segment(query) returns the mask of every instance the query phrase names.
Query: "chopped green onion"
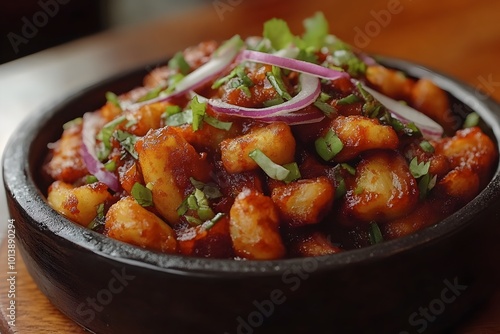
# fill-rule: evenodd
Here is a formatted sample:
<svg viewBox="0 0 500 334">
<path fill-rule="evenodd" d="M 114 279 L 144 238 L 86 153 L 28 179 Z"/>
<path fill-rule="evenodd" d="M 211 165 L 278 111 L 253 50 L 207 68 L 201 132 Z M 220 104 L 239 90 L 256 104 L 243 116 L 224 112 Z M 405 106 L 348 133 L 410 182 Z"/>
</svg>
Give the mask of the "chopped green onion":
<svg viewBox="0 0 500 334">
<path fill-rule="evenodd" d="M 189 224 L 193 226 L 198 226 L 204 223 L 199 219 L 195 217 L 186 215 L 184 217 Z"/>
<path fill-rule="evenodd" d="M 217 213 L 213 218 L 207 221 L 203 224 L 203 227 L 206 229 L 204 230 L 209 230 L 218 222 L 223 218 L 225 214 L 223 213 Z"/>
<path fill-rule="evenodd" d="M 473 127 L 478 125 L 480 120 L 480 115 L 475 112 L 473 112 L 467 115 L 463 125 L 463 128 L 468 128 Z"/>
<path fill-rule="evenodd" d="M 353 104 L 357 102 L 361 101 L 359 97 L 358 96 L 354 94 L 351 94 L 347 96 L 338 100 L 337 99 L 337 104 L 340 105 L 348 105 Z"/>
<path fill-rule="evenodd" d="M 346 192 L 347 194 L 347 189 L 346 184 L 344 178 L 343 178 L 339 176 L 337 179 L 337 185 L 335 189 L 335 199 L 339 199 L 345 196 Z"/>
<path fill-rule="evenodd" d="M 361 195 L 363 193 L 364 189 L 365 188 L 359 185 L 354 189 L 354 194 L 357 195 Z"/>
<path fill-rule="evenodd" d="M 206 115 L 205 116 L 203 120 L 208 124 L 215 128 L 223 130 L 228 131 L 231 129 L 233 123 L 231 122 L 224 122 L 210 116 Z"/>
<path fill-rule="evenodd" d="M 103 227 L 104 227 L 105 223 L 104 204 L 105 203 L 102 203 L 97 206 L 96 211 L 96 217 L 88 224 L 87 228 L 88 228 L 95 231 Z"/>
<path fill-rule="evenodd" d="M 259 167 L 263 169 L 266 174 L 273 179 L 282 181 L 286 179 L 290 173 L 290 171 L 282 166 L 275 163 L 268 157 L 259 149 L 256 149 L 249 153 L 249 157 L 255 161 Z"/>
<path fill-rule="evenodd" d="M 112 92 L 108 91 L 105 95 L 107 102 L 111 103 L 112 104 L 117 107 L 117 108 L 122 109 L 120 103 L 118 96 Z"/>
<path fill-rule="evenodd" d="M 133 186 L 131 190 L 131 194 L 136 201 L 142 206 L 145 207 L 152 206 L 153 204 L 153 200 L 152 191 L 143 185 L 137 182 L 133 185 Z"/>
<path fill-rule="evenodd" d="M 419 128 L 413 123 L 409 123 L 405 125 L 404 131 L 406 135 L 411 136 L 422 136 L 422 134 Z"/>
<path fill-rule="evenodd" d="M 105 124 L 101 130 L 97 135 L 97 139 L 101 140 L 103 147 L 97 153 L 99 161 L 102 161 L 108 157 L 111 151 L 112 146 L 111 145 L 111 140 L 114 131 L 119 124 L 126 120 L 126 117 L 123 115 Z"/>
<path fill-rule="evenodd" d="M 425 140 L 422 140 L 419 145 L 425 152 L 430 153 L 434 153 L 435 150 L 433 146 L 429 141 Z"/>
<path fill-rule="evenodd" d="M 223 195 L 219 189 L 218 188 L 216 184 L 212 183 L 210 183 L 206 184 L 191 177 L 190 181 L 194 187 L 200 190 L 202 190 L 205 195 L 208 199 L 216 199 L 222 197 Z"/>
<path fill-rule="evenodd" d="M 115 171 L 117 166 L 116 167 L 116 162 L 113 160 L 111 160 L 107 162 L 104 166 L 106 170 L 110 172 L 114 172 Z"/>
<path fill-rule="evenodd" d="M 98 182 L 97 176 L 96 178 L 94 175 L 87 175 L 85 179 L 85 183 L 88 184 L 92 184 L 96 182 Z"/>
<path fill-rule="evenodd" d="M 159 86 L 156 87 L 149 91 L 143 96 L 136 100 L 138 101 L 135 102 L 142 102 L 150 100 L 154 98 L 158 97 L 164 88 L 165 87 Z"/>
<path fill-rule="evenodd" d="M 337 114 L 337 110 L 334 107 L 327 103 L 319 100 L 318 100 L 314 102 L 314 106 L 315 106 L 323 112 L 326 116 L 331 118 Z"/>
<path fill-rule="evenodd" d="M 369 235 L 371 244 L 374 245 L 380 243 L 384 241 L 383 236 L 379 227 L 377 223 L 375 222 L 371 222 L 370 225 Z"/>
<path fill-rule="evenodd" d="M 81 125 L 83 122 L 83 118 L 81 117 L 77 117 L 79 118 L 76 118 L 63 124 L 63 129 L 66 130 L 74 126 Z"/>
<path fill-rule="evenodd" d="M 318 138 L 315 142 L 316 151 L 324 161 L 329 161 L 339 153 L 343 148 L 343 144 L 335 133 L 331 128 L 327 134 L 323 137 Z"/>
<path fill-rule="evenodd" d="M 356 175 L 356 169 L 350 165 L 346 163 L 341 163 L 340 166 L 344 169 L 350 173 L 348 174 L 354 175 L 352 176 Z"/>
<path fill-rule="evenodd" d="M 283 181 L 287 183 L 294 181 L 301 178 L 301 174 L 297 163 L 295 162 L 292 163 L 289 163 L 282 166 L 290 172 L 286 178 Z"/>
<path fill-rule="evenodd" d="M 281 74 L 281 70 L 280 68 L 276 66 L 272 66 L 272 72 L 268 72 L 267 71 L 266 76 L 269 81 L 280 97 L 281 96 L 284 100 L 288 100 L 292 99 L 292 97 L 288 92 L 282 78 Z"/>
<path fill-rule="evenodd" d="M 187 75 L 190 71 L 191 69 L 189 65 L 186 61 L 182 52 L 179 52 L 174 55 L 174 57 L 168 62 L 168 66 L 172 69 L 179 70 L 177 71 L 183 74 L 183 75 Z"/>
<path fill-rule="evenodd" d="M 202 125 L 202 122 L 206 112 L 206 103 L 198 101 L 198 97 L 196 95 L 191 101 L 190 103 L 190 107 L 192 111 L 192 123 L 193 131 L 196 131 L 200 129 Z"/>
<path fill-rule="evenodd" d="M 284 103 L 284 99 L 280 96 L 278 96 L 278 97 L 264 102 L 263 104 L 265 107 L 269 107 L 281 104 L 282 103 Z"/>
<path fill-rule="evenodd" d="M 181 82 L 184 78 L 186 76 L 181 73 L 177 73 L 168 78 L 168 88 L 164 92 L 168 94 L 174 92 L 177 85 L 180 81 Z"/>
</svg>

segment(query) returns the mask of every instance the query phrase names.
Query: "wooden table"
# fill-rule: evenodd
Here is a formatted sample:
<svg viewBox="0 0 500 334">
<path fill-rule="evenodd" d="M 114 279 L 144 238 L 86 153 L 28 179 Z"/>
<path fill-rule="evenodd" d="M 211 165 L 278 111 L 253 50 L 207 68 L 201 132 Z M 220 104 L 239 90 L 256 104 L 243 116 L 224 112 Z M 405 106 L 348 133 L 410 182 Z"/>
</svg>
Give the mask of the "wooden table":
<svg viewBox="0 0 500 334">
<path fill-rule="evenodd" d="M 207 3 L 204 7 L 190 12 L 133 27 L 110 31 L 52 49 L 0 66 L 0 112 L 3 117 L 0 123 L 0 150 L 2 150 L 9 135 L 21 120 L 45 105 L 49 105 L 99 80 L 130 69 L 153 64 L 181 49 L 207 39 L 225 39 L 237 33 L 243 36 L 261 34 L 263 22 L 272 17 L 286 18 L 294 32 L 300 33 L 302 20 L 319 10 L 324 12 L 331 24 L 332 33 L 365 51 L 412 60 L 451 75 L 478 88 L 478 93 L 489 95 L 500 101 L 500 66 L 496 65 L 500 57 L 500 2 L 496 0 L 471 1 L 466 0 L 419 1 L 413 0 L 331 1 L 319 0 L 252 0 L 220 0 Z M 17 315 L 15 328 L 6 323 L 8 300 L 6 245 L 4 240 L 0 250 L 0 333 L 38 333 L 83 333 L 81 329 L 57 311 L 39 291 L 24 267 L 21 257 L 17 255 L 16 295 Z M 464 321 L 456 333 L 500 333 L 500 288 L 493 293 L 492 302 Z M 0 235 L 5 241 L 5 226 L 8 219 L 4 204 L 0 205 Z M 5 196 L 2 189 L 0 200 Z M 215 4 L 223 6 L 216 9 Z"/>
</svg>

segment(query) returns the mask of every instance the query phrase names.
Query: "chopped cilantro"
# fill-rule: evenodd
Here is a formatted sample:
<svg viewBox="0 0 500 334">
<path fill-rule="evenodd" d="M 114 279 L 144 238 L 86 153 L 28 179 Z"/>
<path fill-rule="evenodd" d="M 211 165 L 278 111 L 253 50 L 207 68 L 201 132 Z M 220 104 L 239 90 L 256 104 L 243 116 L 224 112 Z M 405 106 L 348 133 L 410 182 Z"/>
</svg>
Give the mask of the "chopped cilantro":
<svg viewBox="0 0 500 334">
<path fill-rule="evenodd" d="M 249 153 L 249 157 L 255 161 L 259 167 L 263 169 L 263 170 L 269 177 L 273 179 L 282 181 L 286 179 L 289 175 L 291 171 L 284 167 L 275 163 L 268 157 L 259 149 L 256 149 Z"/>
<path fill-rule="evenodd" d="M 332 52 L 332 58 L 334 65 L 341 67 L 346 69 L 351 76 L 356 77 L 364 75 L 366 71 L 367 67 L 365 63 L 360 59 L 352 52 L 347 50 L 340 50 Z"/>
<path fill-rule="evenodd" d="M 417 179 L 429 173 L 430 162 L 423 162 L 418 163 L 417 157 L 414 157 L 411 161 L 409 166 L 411 174 Z"/>
<path fill-rule="evenodd" d="M 189 65 L 186 61 L 182 52 L 179 52 L 174 55 L 175 56 L 168 61 L 168 66 L 172 69 L 176 70 L 180 73 L 184 75 L 187 75 L 190 71 L 191 69 Z"/>
<path fill-rule="evenodd" d="M 113 137 L 120 143 L 120 144 L 134 159 L 138 159 L 138 154 L 135 149 L 135 144 L 137 141 L 137 136 L 134 135 L 124 131 L 118 130 L 114 133 Z"/>
<path fill-rule="evenodd" d="M 272 47 L 276 50 L 280 50 L 287 47 L 294 41 L 295 37 L 291 32 L 285 20 L 274 18 L 264 23 L 263 37 L 269 40 Z"/>
<path fill-rule="evenodd" d="M 302 37 L 302 41 L 303 40 L 307 47 L 313 48 L 317 50 L 322 48 L 324 46 L 326 37 L 328 36 L 329 30 L 329 26 L 328 22 L 322 12 L 318 12 L 313 16 L 304 20 L 303 25 L 304 23 L 305 32 Z"/>
<path fill-rule="evenodd" d="M 136 201 L 142 206 L 145 207 L 152 206 L 153 204 L 153 198 L 152 191 L 148 188 L 141 184 L 137 182 L 133 185 L 133 186 L 131 190 L 131 194 Z"/>
<path fill-rule="evenodd" d="M 320 137 L 315 141 L 315 145 L 316 151 L 324 161 L 329 161 L 343 149 L 343 144 L 338 137 L 334 131 L 331 128 L 324 137 Z"/>
</svg>

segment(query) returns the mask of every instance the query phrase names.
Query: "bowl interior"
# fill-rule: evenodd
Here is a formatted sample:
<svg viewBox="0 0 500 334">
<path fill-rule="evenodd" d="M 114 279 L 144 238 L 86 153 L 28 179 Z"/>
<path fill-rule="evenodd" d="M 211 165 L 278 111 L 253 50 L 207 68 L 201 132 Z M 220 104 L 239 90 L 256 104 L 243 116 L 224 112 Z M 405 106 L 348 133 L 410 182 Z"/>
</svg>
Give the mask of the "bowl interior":
<svg viewBox="0 0 500 334">
<path fill-rule="evenodd" d="M 40 168 L 47 153 L 47 144 L 55 141 L 60 137 L 64 123 L 98 108 L 104 104 L 106 91 L 122 93 L 142 84 L 142 79 L 147 71 L 143 68 L 100 83 L 49 107 L 25 121 L 11 138 L 4 154 L 3 162 L 4 180 L 7 192 L 29 217 L 31 222 L 36 222 L 36 228 L 50 231 L 58 238 L 64 239 L 104 257 L 157 270 L 194 275 L 210 276 L 222 274 L 231 275 L 247 274 L 266 275 L 281 273 L 303 259 L 289 259 L 273 261 L 242 261 L 192 258 L 183 256 L 162 254 L 145 250 L 111 239 L 73 223 L 56 213 L 46 202 L 45 191 L 49 183 L 41 176 Z M 492 203 L 493 199 L 500 195 L 500 172 L 498 166 L 491 182 L 476 198 L 460 210 L 441 222 L 411 235 L 377 245 L 319 258 L 319 270 L 344 266 L 354 263 L 374 261 L 381 258 L 397 254 L 410 249 L 417 250 L 421 246 L 438 241 L 445 236 L 457 232 L 472 222 L 475 214 Z M 454 113 L 457 117 L 457 124 L 461 124 L 469 112 L 474 111 L 481 115 L 483 130 L 490 135 L 498 147 L 500 138 L 500 108 L 498 104 L 471 88 L 453 79 L 425 68 L 402 60 L 380 57 L 380 61 L 390 67 L 398 69 L 413 77 L 428 77 L 449 94 Z"/>
</svg>

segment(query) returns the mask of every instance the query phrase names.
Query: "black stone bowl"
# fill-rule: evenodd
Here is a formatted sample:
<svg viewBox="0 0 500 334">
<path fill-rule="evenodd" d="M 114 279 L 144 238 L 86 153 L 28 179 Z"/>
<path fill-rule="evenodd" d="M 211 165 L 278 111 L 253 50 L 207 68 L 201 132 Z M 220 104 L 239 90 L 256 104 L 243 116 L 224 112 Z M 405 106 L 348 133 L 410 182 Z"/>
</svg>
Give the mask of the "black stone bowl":
<svg viewBox="0 0 500 334">
<path fill-rule="evenodd" d="M 28 118 L 19 128 L 10 140 L 3 157 L 3 172 L 10 213 L 15 221 L 18 243 L 26 266 L 40 289 L 56 307 L 71 319 L 94 333 L 247 333 L 422 333 L 441 332 L 450 328 L 485 301 L 493 291 L 498 250 L 500 211 L 500 172 L 498 168 L 488 186 L 473 200 L 457 212 L 438 224 L 406 237 L 361 249 L 324 257 L 267 261 L 240 261 L 205 259 L 155 253 L 113 240 L 68 221 L 49 207 L 45 198 L 46 186 L 40 176 L 40 167 L 47 152 L 47 144 L 60 137 L 62 124 L 102 105 L 106 90 L 121 93 L 140 84 L 145 71 L 140 70 L 98 84 Z M 474 89 L 445 76 L 408 62 L 384 58 L 383 63 L 417 78 L 427 76 L 449 93 L 459 123 L 472 109 L 481 115 L 483 128 L 499 147 L 500 139 L 500 106 Z"/>
</svg>

